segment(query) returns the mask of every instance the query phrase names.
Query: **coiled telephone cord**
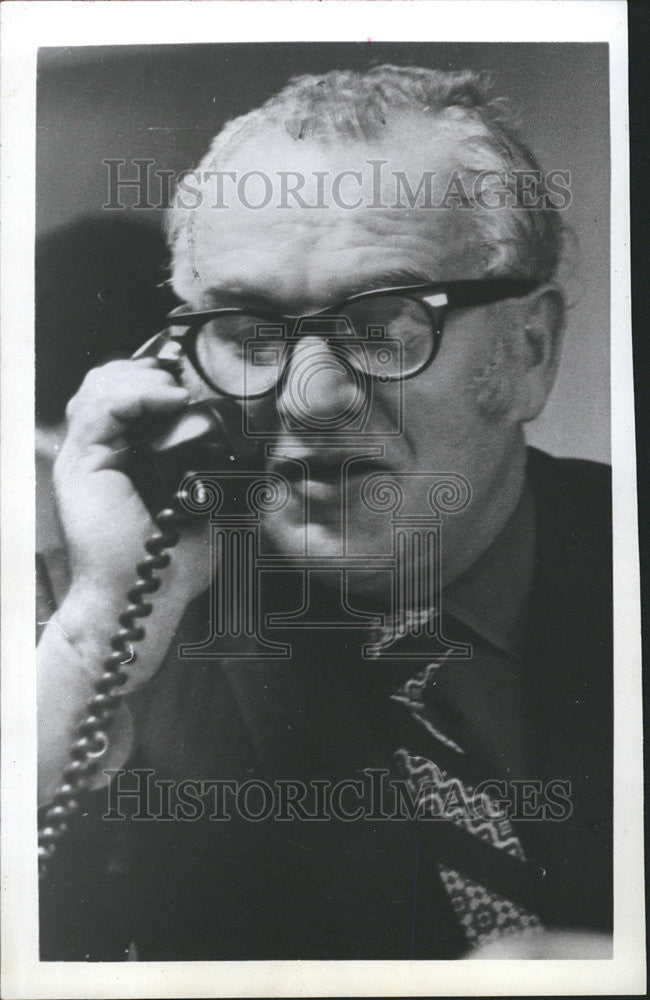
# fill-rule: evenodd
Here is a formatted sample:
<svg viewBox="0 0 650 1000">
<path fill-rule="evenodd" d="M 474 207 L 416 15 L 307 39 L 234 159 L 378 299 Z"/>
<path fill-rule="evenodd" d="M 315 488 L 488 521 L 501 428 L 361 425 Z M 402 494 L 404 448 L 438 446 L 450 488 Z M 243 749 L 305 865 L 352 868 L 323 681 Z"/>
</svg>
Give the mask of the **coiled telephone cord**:
<svg viewBox="0 0 650 1000">
<path fill-rule="evenodd" d="M 124 697 L 121 689 L 130 677 L 124 665 L 133 663 L 138 656 L 131 646 L 145 638 L 145 628 L 136 621 L 151 615 L 153 605 L 145 598 L 157 591 L 162 583 L 157 573 L 170 565 L 171 555 L 166 551 L 175 547 L 181 537 L 177 529 L 182 517 L 178 507 L 179 493 L 170 506 L 160 511 L 153 519 L 157 529 L 143 544 L 147 555 L 136 567 L 137 580 L 128 592 L 128 605 L 119 617 L 120 628 L 110 638 L 111 651 L 103 664 L 104 672 L 94 685 L 95 693 L 86 705 L 86 716 L 76 729 L 76 738 L 69 751 L 70 762 L 63 771 L 63 780 L 53 796 L 53 804 L 47 808 L 38 837 L 39 878 L 47 874 L 57 850 L 80 808 L 80 800 L 87 787 L 89 778 L 97 771 L 99 758 L 105 753 L 109 742 L 106 734 Z"/>
</svg>

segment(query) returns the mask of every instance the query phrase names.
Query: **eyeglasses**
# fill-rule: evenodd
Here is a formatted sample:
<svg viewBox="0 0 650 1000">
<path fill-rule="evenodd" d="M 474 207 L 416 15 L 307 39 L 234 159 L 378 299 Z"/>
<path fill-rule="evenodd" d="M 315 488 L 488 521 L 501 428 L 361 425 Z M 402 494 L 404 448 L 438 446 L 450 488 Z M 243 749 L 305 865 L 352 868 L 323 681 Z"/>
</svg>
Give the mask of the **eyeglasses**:
<svg viewBox="0 0 650 1000">
<path fill-rule="evenodd" d="M 322 359 L 314 358 L 315 365 L 329 363 L 382 382 L 408 379 L 421 373 L 432 364 L 440 348 L 446 315 L 450 310 L 485 305 L 504 299 L 526 295 L 536 287 L 537 282 L 513 279 L 486 279 L 391 287 L 356 294 L 331 307 L 304 316 L 282 315 L 270 311 L 228 307 L 189 312 L 181 307 L 170 314 L 166 321 L 172 337 L 179 342 L 201 378 L 218 393 L 235 398 L 257 398 L 268 394 L 281 382 L 297 345 L 306 337 L 320 337 L 324 342 Z"/>
</svg>

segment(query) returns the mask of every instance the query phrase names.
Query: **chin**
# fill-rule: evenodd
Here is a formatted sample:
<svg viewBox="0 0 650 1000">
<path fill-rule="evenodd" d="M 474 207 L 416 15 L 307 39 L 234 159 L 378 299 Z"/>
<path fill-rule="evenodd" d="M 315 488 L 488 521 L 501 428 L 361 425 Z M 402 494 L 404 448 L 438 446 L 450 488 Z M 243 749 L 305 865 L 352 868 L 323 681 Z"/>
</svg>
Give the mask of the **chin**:
<svg viewBox="0 0 650 1000">
<path fill-rule="evenodd" d="M 302 519 L 293 519 L 276 514 L 264 522 L 264 538 L 274 553 L 298 560 L 305 557 L 335 557 L 341 555 L 342 550 L 340 521 L 333 522 L 311 521 L 306 524 Z"/>
<path fill-rule="evenodd" d="M 264 522 L 264 538 L 274 553 L 292 558 L 334 558 L 343 556 L 344 551 L 351 556 L 371 557 L 389 555 L 392 547 L 390 531 L 371 516 L 364 518 L 351 518 L 345 534 L 339 514 L 329 517 L 312 516 L 307 523 L 301 516 L 292 517 L 290 509 L 269 516 Z"/>
</svg>

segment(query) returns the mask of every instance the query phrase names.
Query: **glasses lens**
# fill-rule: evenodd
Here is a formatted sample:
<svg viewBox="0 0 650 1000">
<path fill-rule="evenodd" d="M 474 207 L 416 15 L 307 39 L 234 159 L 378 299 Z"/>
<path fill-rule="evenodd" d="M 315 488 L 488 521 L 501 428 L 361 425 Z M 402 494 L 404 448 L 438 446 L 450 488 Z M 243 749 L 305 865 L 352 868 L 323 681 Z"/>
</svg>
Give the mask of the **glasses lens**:
<svg viewBox="0 0 650 1000">
<path fill-rule="evenodd" d="M 368 374 L 378 377 L 404 377 L 417 371 L 425 365 L 429 359 L 433 348 L 433 333 L 431 320 L 423 305 L 415 300 L 398 296 L 375 296 L 348 304 L 342 311 L 351 321 L 359 338 L 363 339 L 363 351 L 358 353 Z"/>
<path fill-rule="evenodd" d="M 279 380 L 285 343 L 282 336 L 283 328 L 276 326 L 270 327 L 268 319 L 249 314 L 231 314 L 217 317 L 202 327 L 197 336 L 195 347 L 197 359 L 206 377 L 221 391 L 243 398 L 261 395 L 271 390 Z"/>
</svg>

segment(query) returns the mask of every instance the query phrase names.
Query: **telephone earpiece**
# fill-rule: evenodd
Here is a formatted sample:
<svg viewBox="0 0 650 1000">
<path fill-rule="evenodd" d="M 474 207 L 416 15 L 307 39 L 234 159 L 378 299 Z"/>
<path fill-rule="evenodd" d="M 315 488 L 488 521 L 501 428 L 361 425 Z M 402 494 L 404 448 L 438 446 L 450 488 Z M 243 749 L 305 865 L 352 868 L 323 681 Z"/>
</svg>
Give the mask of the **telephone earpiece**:
<svg viewBox="0 0 650 1000">
<path fill-rule="evenodd" d="M 134 354 L 132 358 L 155 357 L 159 365 L 172 374 L 177 382 L 190 391 L 190 400 L 187 406 L 173 417 L 162 420 L 147 420 L 139 422 L 130 436 L 132 451 L 127 470 L 150 512 L 154 514 L 173 497 L 188 472 L 199 474 L 203 471 L 216 472 L 240 467 L 257 468 L 260 462 L 259 445 L 243 432 L 243 413 L 240 401 L 218 396 L 192 373 L 179 343 L 164 330 L 152 338 Z"/>
</svg>

